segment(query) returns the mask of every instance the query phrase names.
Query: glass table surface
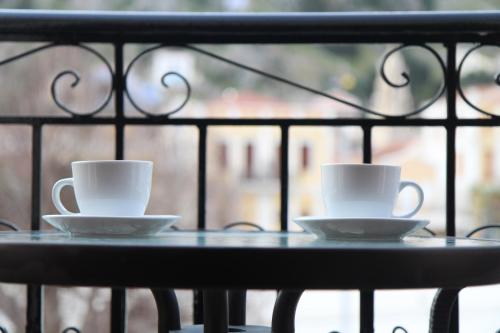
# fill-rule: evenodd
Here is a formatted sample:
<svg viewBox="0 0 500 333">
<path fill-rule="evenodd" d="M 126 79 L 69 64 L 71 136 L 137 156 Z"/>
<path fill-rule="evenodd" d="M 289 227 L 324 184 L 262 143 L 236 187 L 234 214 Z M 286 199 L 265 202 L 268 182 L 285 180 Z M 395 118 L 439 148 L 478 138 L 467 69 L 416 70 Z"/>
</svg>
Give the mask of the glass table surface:
<svg viewBox="0 0 500 333">
<path fill-rule="evenodd" d="M 313 235 L 297 232 L 170 231 L 143 238 L 77 237 L 58 232 L 24 232 L 0 232 L 0 281 L 4 282 L 66 285 L 183 288 L 255 288 L 264 289 L 289 288 L 312 289 L 376 289 L 458 287 L 500 283 L 500 242 L 448 237 L 408 237 L 399 242 L 334 241 L 317 240 Z"/>
<path fill-rule="evenodd" d="M 11 244 L 30 244 L 34 246 L 53 245 L 78 246 L 133 247 L 154 247 L 163 248 L 172 247 L 179 248 L 183 247 L 192 248 L 251 248 L 284 249 L 319 249 L 332 250 L 336 249 L 371 250 L 376 250 L 436 249 L 455 249 L 475 247 L 480 248 L 500 248 L 500 241 L 491 240 L 448 237 L 407 237 L 400 241 L 370 241 L 348 240 L 321 240 L 310 234 L 302 232 L 249 232 L 227 231 L 168 231 L 159 233 L 153 236 L 128 238 L 130 237 L 74 236 L 69 234 L 55 231 L 23 231 L 19 232 L 0 232 L 0 244 L 4 245 Z"/>
</svg>

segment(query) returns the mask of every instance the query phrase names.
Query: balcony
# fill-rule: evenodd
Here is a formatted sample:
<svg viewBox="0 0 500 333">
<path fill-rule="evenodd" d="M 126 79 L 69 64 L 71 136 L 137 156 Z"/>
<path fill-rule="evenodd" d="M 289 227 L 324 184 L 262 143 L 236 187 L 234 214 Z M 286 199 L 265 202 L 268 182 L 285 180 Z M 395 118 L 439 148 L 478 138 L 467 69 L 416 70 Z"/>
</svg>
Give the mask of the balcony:
<svg viewBox="0 0 500 333">
<path fill-rule="evenodd" d="M 500 12 L 461 12 L 261 14 L 82 12 L 20 10 L 1 10 L 0 15 L 2 106 L 0 113 L 0 218 L 28 230 L 50 229 L 39 217 L 54 210 L 48 194 L 54 181 L 67 175 L 70 161 L 90 159 L 145 159 L 155 161 L 155 186 L 148 213 L 174 212 L 183 216 L 180 229 L 219 229 L 235 221 L 252 222 L 267 230 L 302 230 L 291 221 L 296 216 L 321 214 L 323 209 L 319 187 L 319 165 L 329 162 L 402 164 L 405 177 L 419 181 L 427 196 L 421 215 L 432 220 L 429 229 L 437 235 L 464 236 L 476 228 L 475 237 L 497 238 L 496 228 L 477 229 L 498 224 L 497 212 L 500 151 L 495 144 L 500 123 L 497 91 L 500 80 L 497 74 Z M 27 293 L 27 304 L 12 287 L 1 286 L 2 308 L 25 309 L 25 313 L 5 309 L 0 324 L 12 331 L 42 332 L 44 315 L 46 332 L 61 331 L 68 326 L 78 326 L 84 331 L 101 331 L 111 321 L 112 332 L 122 332 L 127 314 L 130 332 L 150 331 L 154 304 L 148 294 L 134 290 L 128 291 L 128 313 L 125 290 L 71 289 L 63 293 L 60 288 L 31 285 L 17 288 Z M 434 289 L 415 294 L 406 291 L 311 293 L 304 296 L 304 302 L 324 304 L 317 310 L 299 309 L 297 313 L 298 332 L 334 329 L 344 332 L 376 330 L 402 332 L 390 315 L 400 316 L 408 332 L 418 332 L 425 328 Z M 460 302 L 460 316 L 454 316 L 454 331 L 492 332 L 500 326 L 493 312 L 500 306 L 491 295 L 499 291 L 497 287 L 464 292 Z M 203 315 L 198 291 L 179 291 L 184 321 L 200 323 Z M 274 291 L 249 293 L 249 318 L 267 322 L 271 311 L 257 311 L 273 303 Z M 426 306 L 396 304 L 403 297 L 422 301 Z M 313 315 L 334 312 L 336 324 Z M 397 209 L 404 209 L 414 198 L 404 195 Z M 74 207 L 74 199 L 66 192 L 63 199 Z M 58 310 L 58 319 L 50 318 L 51 310 Z"/>
</svg>

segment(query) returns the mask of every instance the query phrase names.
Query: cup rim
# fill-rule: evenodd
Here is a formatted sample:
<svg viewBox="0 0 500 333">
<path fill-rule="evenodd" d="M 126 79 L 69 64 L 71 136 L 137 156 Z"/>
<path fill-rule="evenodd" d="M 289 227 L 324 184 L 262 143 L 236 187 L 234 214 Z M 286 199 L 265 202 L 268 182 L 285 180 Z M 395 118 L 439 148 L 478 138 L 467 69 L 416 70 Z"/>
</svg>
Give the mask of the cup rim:
<svg viewBox="0 0 500 333">
<path fill-rule="evenodd" d="M 361 163 L 324 163 L 320 165 L 322 166 L 320 167 L 336 166 L 340 166 L 359 167 L 382 167 L 397 168 L 401 168 L 401 166 L 400 165 L 382 164 Z"/>
<path fill-rule="evenodd" d="M 72 161 L 71 164 L 119 164 L 128 163 L 147 164 L 152 165 L 153 163 L 152 161 L 140 160 L 83 160 L 79 161 Z"/>
</svg>

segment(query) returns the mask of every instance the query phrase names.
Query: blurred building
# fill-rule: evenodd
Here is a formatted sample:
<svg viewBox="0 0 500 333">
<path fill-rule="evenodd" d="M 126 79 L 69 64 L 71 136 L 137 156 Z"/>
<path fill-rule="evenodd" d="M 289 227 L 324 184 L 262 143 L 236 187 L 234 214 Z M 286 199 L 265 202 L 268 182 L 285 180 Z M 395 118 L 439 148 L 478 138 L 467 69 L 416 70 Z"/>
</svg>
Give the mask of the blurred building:
<svg viewBox="0 0 500 333">
<path fill-rule="evenodd" d="M 281 135 L 279 127 L 267 126 L 230 126 L 226 127 L 214 126 L 209 128 L 209 170 L 216 174 L 218 181 L 215 186 L 225 187 L 230 194 L 231 206 L 224 199 L 214 203 L 223 205 L 226 213 L 212 208 L 212 219 L 220 221 L 224 224 L 236 221 L 246 221 L 255 222 L 268 229 L 279 229 L 279 203 L 280 189 L 279 180 L 281 145 Z M 289 131 L 290 142 L 289 147 L 289 173 L 290 189 L 289 214 L 290 218 L 303 215 L 318 215 L 324 213 L 320 186 L 320 165 L 324 163 L 361 161 L 360 148 L 360 135 L 353 135 L 354 131 L 350 129 L 322 126 L 296 127 L 292 126 Z M 330 101 L 326 103 L 314 99 L 300 104 L 283 102 L 271 97 L 248 91 L 238 91 L 232 90 L 207 104 L 207 112 L 211 117 L 266 118 L 325 118 L 335 116 L 345 111 L 346 107 Z"/>
<path fill-rule="evenodd" d="M 279 222 L 281 133 L 279 128 L 274 126 L 210 126 L 208 132 L 208 154 L 207 219 L 209 228 L 219 228 L 234 221 L 248 221 L 257 223 L 268 229 L 279 229 Z M 431 219 L 431 228 L 441 233 L 445 227 L 446 167 L 446 131 L 438 127 L 374 127 L 372 133 L 373 163 L 402 165 L 402 178 L 417 181 L 424 190 L 426 198 L 422 209 L 416 217 Z M 321 194 L 320 167 L 322 163 L 362 163 L 362 133 L 360 127 L 292 126 L 289 130 L 289 219 L 306 215 L 320 215 L 324 213 Z M 500 220 L 495 212 L 500 206 L 500 167 L 500 150 L 494 143 L 500 134 L 493 128 L 464 128 L 457 130 L 457 171 L 456 196 L 458 229 L 468 230 L 475 224 L 492 223 Z M 280 99 L 254 91 L 226 88 L 219 97 L 205 102 L 191 98 L 189 109 L 182 111 L 182 117 L 235 118 L 306 118 L 365 117 L 370 116 L 344 104 L 319 96 L 313 96 L 299 102 Z M 410 87 L 394 88 L 377 75 L 369 105 L 371 109 L 389 115 L 399 115 L 411 112 L 415 107 Z M 154 51 L 148 82 L 157 82 L 163 73 L 174 71 L 181 73 L 192 83 L 197 81 L 194 57 L 187 51 Z M 494 86 L 475 86 L 466 89 L 466 95 L 481 108 L 500 113 L 500 98 Z M 384 69 L 387 76 L 394 84 L 403 79 L 400 73 L 409 71 L 400 53 L 396 52 L 389 58 Z M 172 89 L 168 103 L 162 103 L 161 99 L 151 98 L 159 112 L 168 111 L 180 97 L 185 86 L 173 76 L 168 89 Z M 416 117 L 441 117 L 446 114 L 446 100 L 442 98 Z M 412 208 L 416 197 L 409 190 L 398 198 L 397 212 L 402 213 Z M 460 117 L 483 117 L 458 98 L 457 109 Z M 329 92 L 332 96 L 357 104 L 362 103 L 340 87 Z M 156 95 L 160 96 L 165 88 L 156 84 Z"/>
</svg>

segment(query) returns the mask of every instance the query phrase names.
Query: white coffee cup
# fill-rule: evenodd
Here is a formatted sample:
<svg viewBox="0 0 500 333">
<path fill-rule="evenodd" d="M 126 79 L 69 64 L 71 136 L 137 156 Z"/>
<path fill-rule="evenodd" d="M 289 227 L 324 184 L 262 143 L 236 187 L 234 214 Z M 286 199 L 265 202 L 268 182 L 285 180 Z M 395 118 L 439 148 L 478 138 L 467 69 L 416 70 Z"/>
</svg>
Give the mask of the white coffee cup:
<svg viewBox="0 0 500 333">
<path fill-rule="evenodd" d="M 144 215 L 149 199 L 151 188 L 153 163 L 149 161 L 123 160 L 107 160 L 105 161 L 77 161 L 71 163 L 73 177 L 59 180 L 54 184 L 52 191 L 52 200 L 58 211 L 62 214 L 78 214 L 67 210 L 61 202 L 60 193 L 65 186 L 73 186 L 78 207 L 81 215 L 100 216 L 140 216 Z"/>
<path fill-rule="evenodd" d="M 356 217 L 365 217 L 386 218 L 390 217 L 407 218 L 414 216 L 422 206 L 424 197 L 423 191 L 419 185 L 410 181 L 400 181 L 401 168 L 398 166 L 366 164 L 323 164 L 321 169 L 322 193 L 327 215 L 333 217 L 341 218 Z M 416 190 L 418 198 L 415 208 L 408 213 L 398 216 L 393 215 L 393 211 L 398 194 L 406 187 L 411 187 Z"/>
</svg>

